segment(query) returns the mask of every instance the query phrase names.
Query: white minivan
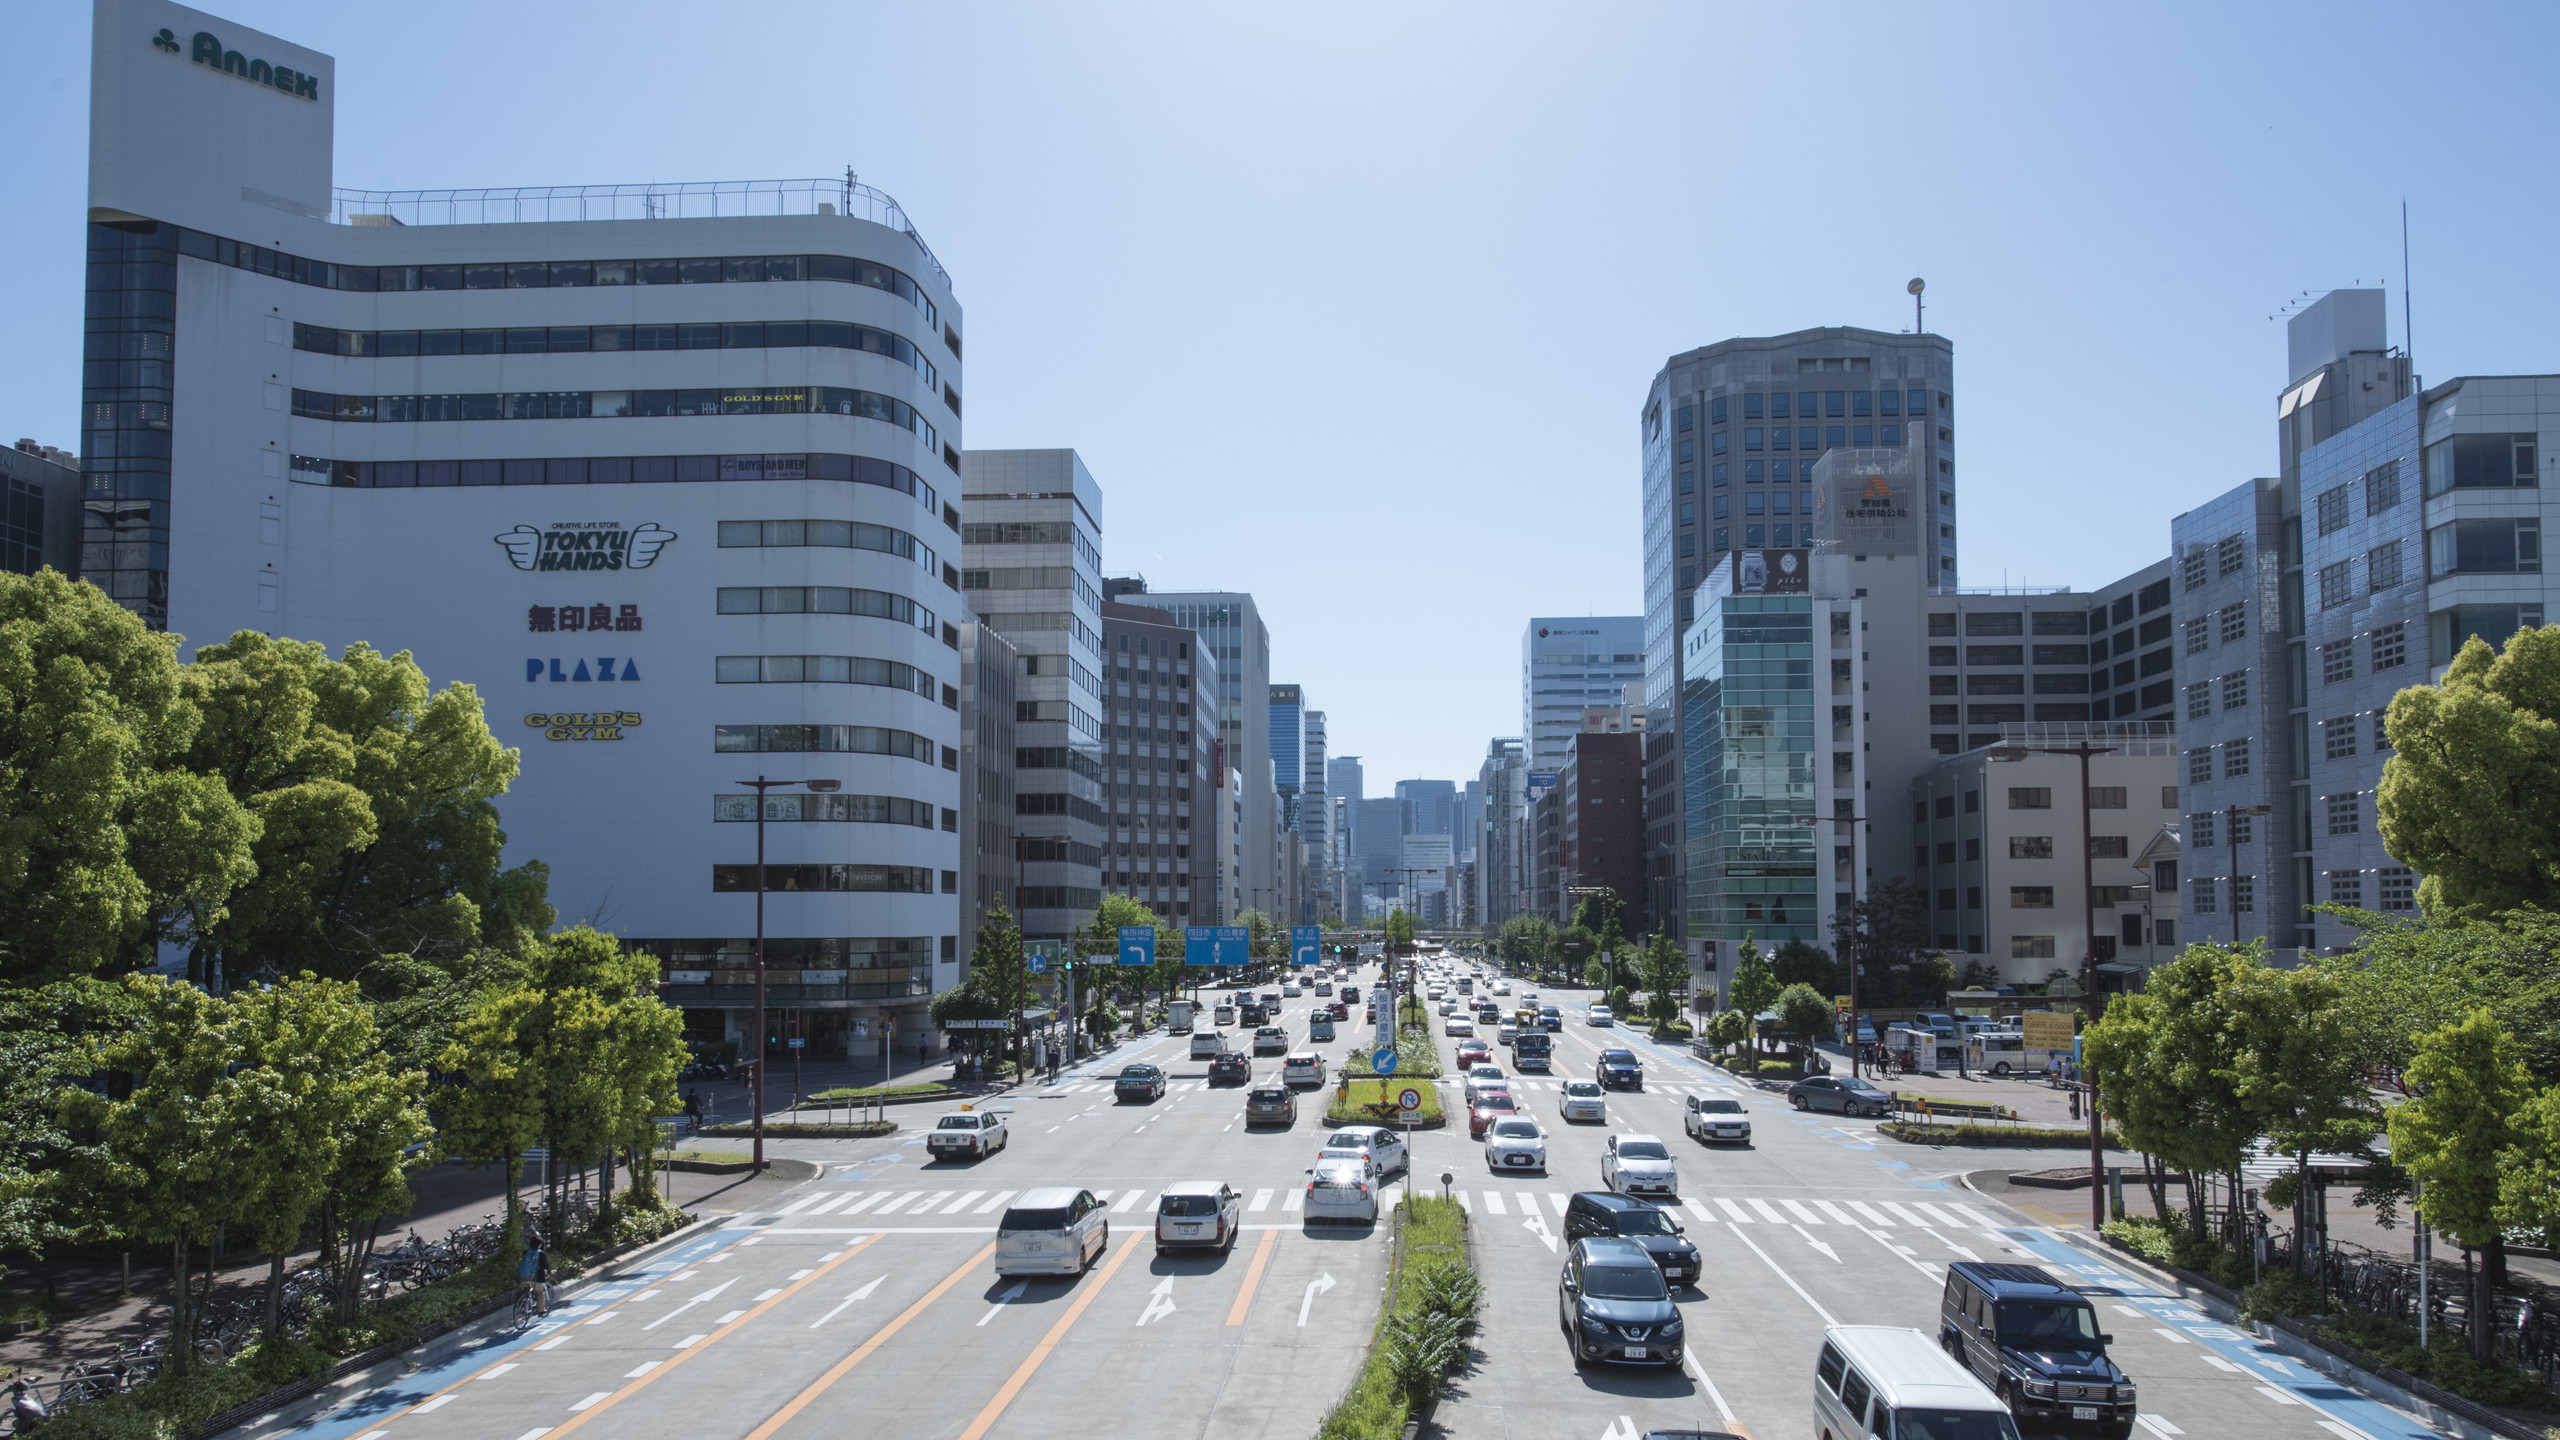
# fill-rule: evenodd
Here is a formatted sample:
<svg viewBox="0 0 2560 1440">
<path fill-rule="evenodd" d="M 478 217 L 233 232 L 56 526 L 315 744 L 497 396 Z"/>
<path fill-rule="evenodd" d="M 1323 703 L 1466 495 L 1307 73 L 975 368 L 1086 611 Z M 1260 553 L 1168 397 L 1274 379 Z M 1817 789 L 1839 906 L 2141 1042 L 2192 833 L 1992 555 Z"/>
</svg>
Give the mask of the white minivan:
<svg viewBox="0 0 2560 1440">
<path fill-rule="evenodd" d="M 1920 1330 L 1885 1326 L 1834 1326 L 1827 1329 L 1817 1363 L 1814 1410 L 1820 1440 L 1869 1440 L 1870 1436 L 1928 1437 L 1932 1440 L 2020 1440 L 2006 1406 L 1968 1370 Z"/>
<path fill-rule="evenodd" d="M 1109 1248 L 1109 1222 L 1104 1204 L 1088 1190 L 1065 1187 L 1048 1187 L 1023 1192 L 1006 1208 L 998 1227 L 994 1266 L 997 1275 L 1081 1274 Z"/>
</svg>

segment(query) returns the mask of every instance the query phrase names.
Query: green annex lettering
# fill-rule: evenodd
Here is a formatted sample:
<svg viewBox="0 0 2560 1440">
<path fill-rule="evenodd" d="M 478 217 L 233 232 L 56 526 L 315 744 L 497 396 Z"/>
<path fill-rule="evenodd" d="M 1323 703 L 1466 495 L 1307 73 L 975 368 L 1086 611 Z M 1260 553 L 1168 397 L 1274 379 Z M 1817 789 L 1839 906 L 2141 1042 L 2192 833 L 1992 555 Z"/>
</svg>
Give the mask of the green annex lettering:
<svg viewBox="0 0 2560 1440">
<path fill-rule="evenodd" d="M 208 31 L 197 31 L 192 37 L 189 52 L 194 63 L 225 73 L 283 94 L 317 102 L 319 98 L 319 77 L 260 59 L 247 58 L 239 51 L 226 49 L 217 36 Z M 151 41 L 154 47 L 172 55 L 182 50 L 172 30 L 163 27 Z"/>
</svg>

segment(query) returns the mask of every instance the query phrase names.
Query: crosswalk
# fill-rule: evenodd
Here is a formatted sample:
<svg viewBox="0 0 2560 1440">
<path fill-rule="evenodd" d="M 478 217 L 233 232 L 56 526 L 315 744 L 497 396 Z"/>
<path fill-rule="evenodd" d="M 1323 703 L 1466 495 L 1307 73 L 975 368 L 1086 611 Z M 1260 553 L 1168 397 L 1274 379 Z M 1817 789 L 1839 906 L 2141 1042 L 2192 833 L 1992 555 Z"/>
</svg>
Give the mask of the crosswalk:
<svg viewBox="0 0 2560 1440">
<path fill-rule="evenodd" d="M 2008 1225 L 1974 1206 L 1949 1200 L 1838 1199 L 1818 1196 L 1688 1195 L 1664 1203 L 1701 1224 L 1825 1227 L 1948 1232 L 1997 1231 Z M 772 1223 L 798 1223 L 820 1219 L 917 1222 L 960 1216 L 996 1216 L 1018 1191 L 944 1190 L 854 1191 L 800 1197 L 775 1209 Z M 1469 1211 L 1489 1216 L 1563 1215 L 1571 1190 L 1453 1189 L 1450 1195 Z M 1292 1186 L 1251 1189 L 1242 1207 L 1248 1215 L 1285 1215 L 1302 1211 L 1303 1187 Z M 1104 1208 L 1116 1214 L 1151 1213 L 1162 1186 L 1094 1190 Z M 1398 1179 L 1381 1190 L 1381 1205 L 1389 1208 L 1403 1196 L 1404 1182 Z"/>
<path fill-rule="evenodd" d="M 1681 1082 L 1651 1084 L 1636 1092 L 1616 1091 L 1612 1095 L 1649 1094 L 1680 1097 L 1695 1096 L 1731 1097 L 1750 1093 L 1746 1087 L 1726 1084 Z M 1116 1085 L 1108 1079 L 1096 1081 L 1067 1081 L 1038 1090 L 1040 1096 L 1104 1095 L 1113 1092 Z M 1556 1078 L 1512 1076 L 1505 1082 L 1514 1093 L 1560 1093 L 1569 1077 Z M 1170 1080 L 1166 1087 L 1168 1093 L 1185 1093 L 1217 1088 L 1242 1092 L 1247 1086 L 1236 1084 L 1213 1087 L 1207 1080 Z M 1433 1083 L 1453 1085 L 1459 1082 L 1451 1077 Z"/>
</svg>

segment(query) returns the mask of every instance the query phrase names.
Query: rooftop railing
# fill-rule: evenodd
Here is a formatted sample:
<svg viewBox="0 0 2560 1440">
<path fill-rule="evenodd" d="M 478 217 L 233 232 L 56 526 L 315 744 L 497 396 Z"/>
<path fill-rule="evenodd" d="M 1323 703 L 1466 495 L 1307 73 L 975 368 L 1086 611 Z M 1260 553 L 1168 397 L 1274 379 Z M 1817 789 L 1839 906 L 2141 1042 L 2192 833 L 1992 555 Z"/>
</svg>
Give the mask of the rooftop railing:
<svg viewBox="0 0 2560 1440">
<path fill-rule="evenodd" d="M 822 178 L 390 191 L 334 190 L 331 223 L 360 224 L 359 217 L 387 217 L 402 225 L 545 223 L 587 221 L 835 215 L 864 220 L 899 231 L 915 241 L 947 288 L 950 279 L 895 199 L 848 176 L 835 179 Z"/>
</svg>

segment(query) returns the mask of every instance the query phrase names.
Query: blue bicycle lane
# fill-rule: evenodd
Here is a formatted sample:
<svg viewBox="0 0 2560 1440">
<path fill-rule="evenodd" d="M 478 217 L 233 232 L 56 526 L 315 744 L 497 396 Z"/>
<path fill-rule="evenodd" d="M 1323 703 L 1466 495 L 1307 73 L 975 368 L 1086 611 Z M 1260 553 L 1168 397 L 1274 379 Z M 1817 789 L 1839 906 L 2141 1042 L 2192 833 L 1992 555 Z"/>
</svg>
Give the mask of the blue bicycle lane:
<svg viewBox="0 0 2560 1440">
<path fill-rule="evenodd" d="M 465 1345 L 443 1359 L 362 1394 L 285 1432 L 299 1440 L 371 1440 L 385 1433 L 381 1427 L 403 1415 L 440 1408 L 461 1385 L 524 1352 L 556 1342 L 566 1330 L 585 1323 L 641 1293 L 757 1233 L 753 1228 L 741 1226 L 709 1233 L 587 1288 L 534 1326 L 519 1328 L 506 1327 Z"/>
<path fill-rule="evenodd" d="M 2217 1368 L 2250 1376 L 2264 1395 L 2280 1404 L 2298 1404 L 2311 1410 L 2321 1426 L 2346 1440 L 2441 1440 L 2440 1434 L 2407 1415 L 2360 1394 L 2311 1369 L 2250 1334 L 2211 1319 L 2192 1302 L 2043 1229 L 2021 1228 L 2000 1231 L 2010 1242 L 2029 1251 L 2066 1276 L 2069 1283 L 2100 1302 L 2117 1304 L 2155 1322 L 2154 1332 L 2173 1344 L 2195 1344 Z M 2142 1423 L 2155 1434 L 2174 1434 L 2146 1415 Z"/>
</svg>

